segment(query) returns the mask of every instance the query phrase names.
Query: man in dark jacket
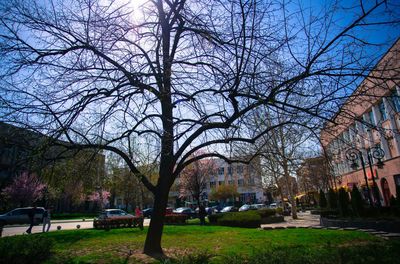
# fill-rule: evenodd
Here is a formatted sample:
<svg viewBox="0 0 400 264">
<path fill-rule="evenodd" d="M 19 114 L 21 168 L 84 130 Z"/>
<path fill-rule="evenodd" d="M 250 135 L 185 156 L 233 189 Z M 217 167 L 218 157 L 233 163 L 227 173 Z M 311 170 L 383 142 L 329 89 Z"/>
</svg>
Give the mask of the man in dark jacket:
<svg viewBox="0 0 400 264">
<path fill-rule="evenodd" d="M 31 234 L 32 229 L 34 224 L 34 218 L 36 210 L 36 206 L 30 209 L 32 210 L 29 210 L 28 215 L 30 221 L 30 225 L 28 229 L 27 228 L 26 233 Z"/>
</svg>

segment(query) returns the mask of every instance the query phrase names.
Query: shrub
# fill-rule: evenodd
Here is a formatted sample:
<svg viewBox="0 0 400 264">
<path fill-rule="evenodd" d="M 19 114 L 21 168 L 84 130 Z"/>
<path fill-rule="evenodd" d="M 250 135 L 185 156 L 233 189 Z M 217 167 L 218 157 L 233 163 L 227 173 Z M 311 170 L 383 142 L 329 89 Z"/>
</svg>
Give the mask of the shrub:
<svg viewBox="0 0 400 264">
<path fill-rule="evenodd" d="M 340 188 L 339 191 L 338 195 L 339 205 L 340 212 L 342 216 L 347 216 L 349 213 L 349 203 L 350 203 L 348 194 L 344 188 Z"/>
<path fill-rule="evenodd" d="M 324 209 L 320 211 L 321 218 L 322 217 L 335 217 L 340 213 L 336 210 L 332 209 Z"/>
<path fill-rule="evenodd" d="M 353 186 L 353 188 L 351 194 L 351 205 L 354 213 L 359 216 L 363 213 L 363 200 L 357 186 Z"/>
<path fill-rule="evenodd" d="M 222 217 L 222 216 L 226 214 L 227 213 L 222 213 L 218 214 L 213 214 L 208 216 L 208 221 L 209 219 L 210 224 L 217 224 L 217 220 Z"/>
<path fill-rule="evenodd" d="M 329 189 L 328 194 L 328 204 L 331 209 L 337 209 L 337 196 L 336 192 L 332 189 Z"/>
<path fill-rule="evenodd" d="M 5 237 L 0 239 L 0 262 L 3 263 L 41 263 L 49 257 L 51 253 L 53 242 L 50 238 L 37 235 L 18 235 L 20 236 Z"/>
<path fill-rule="evenodd" d="M 284 217 L 281 215 L 273 215 L 275 216 L 271 216 L 264 218 L 262 218 L 261 222 L 262 224 L 266 224 L 277 223 L 284 222 Z"/>
<path fill-rule="evenodd" d="M 260 214 L 256 211 L 248 211 L 246 212 L 234 212 L 225 214 L 221 217 L 217 219 L 217 224 L 220 225 L 225 226 L 238 227 L 255 228 L 260 226 L 261 222 L 261 218 Z"/>
<path fill-rule="evenodd" d="M 100 219 L 94 220 L 93 224 L 95 229 L 102 229 L 109 230 L 113 228 L 130 227 L 134 226 L 133 227 L 137 226 L 141 229 L 143 229 L 143 218 L 131 218 L 125 217 L 127 218 L 111 219 Z"/>
<path fill-rule="evenodd" d="M 276 214 L 276 209 L 260 209 L 262 210 L 257 210 L 257 211 L 263 219 L 264 218 L 272 216 L 275 216 Z"/>
<path fill-rule="evenodd" d="M 188 216 L 183 214 L 167 214 L 165 217 L 165 224 L 185 224 L 187 219 L 188 219 Z"/>
<path fill-rule="evenodd" d="M 327 201 L 325 195 L 325 193 L 321 190 L 323 189 L 320 189 L 319 194 L 319 206 L 322 208 L 326 208 L 327 206 Z"/>
</svg>

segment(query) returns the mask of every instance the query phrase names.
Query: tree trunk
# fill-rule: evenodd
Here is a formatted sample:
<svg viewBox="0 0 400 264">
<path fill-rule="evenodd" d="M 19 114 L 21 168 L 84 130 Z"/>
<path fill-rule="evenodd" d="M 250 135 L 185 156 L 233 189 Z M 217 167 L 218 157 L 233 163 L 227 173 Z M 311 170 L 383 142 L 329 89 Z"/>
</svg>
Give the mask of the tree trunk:
<svg viewBox="0 0 400 264">
<path fill-rule="evenodd" d="M 291 214 L 293 219 L 298 219 L 297 213 L 297 209 L 296 205 L 292 188 L 292 185 L 290 181 L 290 177 L 288 167 L 287 162 L 285 159 L 283 165 L 284 172 L 284 176 L 287 190 L 289 195 L 289 199 L 292 206 L 291 207 Z"/>
<path fill-rule="evenodd" d="M 168 201 L 169 186 L 168 186 L 167 182 L 160 182 L 158 186 L 157 185 L 157 190 L 155 194 L 153 213 L 147 235 L 144 247 L 144 253 L 148 255 L 156 258 L 161 259 L 165 257 L 161 245 L 161 240 L 163 231 L 165 215 L 167 205 Z"/>
</svg>

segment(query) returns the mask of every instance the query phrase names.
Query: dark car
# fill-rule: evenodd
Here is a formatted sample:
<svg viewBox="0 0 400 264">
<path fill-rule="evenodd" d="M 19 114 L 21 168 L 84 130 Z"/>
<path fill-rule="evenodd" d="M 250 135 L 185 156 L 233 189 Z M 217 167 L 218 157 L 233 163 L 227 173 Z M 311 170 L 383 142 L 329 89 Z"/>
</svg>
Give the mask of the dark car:
<svg viewBox="0 0 400 264">
<path fill-rule="evenodd" d="M 186 207 L 181 207 L 176 209 L 173 212 L 173 213 L 178 214 L 182 214 L 186 215 L 191 218 L 197 217 L 195 216 L 197 215 L 195 211 L 190 208 Z"/>
<path fill-rule="evenodd" d="M 142 212 L 143 216 L 144 217 L 151 218 L 153 212 L 153 208 L 146 208 L 145 210 L 144 208 Z"/>
<path fill-rule="evenodd" d="M 33 208 L 34 207 L 27 207 L 23 208 L 17 208 L 5 214 L 1 215 L 0 216 L 0 225 L 5 225 L 20 224 L 30 224 L 29 213 Z M 34 220 L 34 224 L 36 225 L 43 222 L 43 214 L 45 210 L 43 207 L 37 207 L 35 210 Z"/>
</svg>

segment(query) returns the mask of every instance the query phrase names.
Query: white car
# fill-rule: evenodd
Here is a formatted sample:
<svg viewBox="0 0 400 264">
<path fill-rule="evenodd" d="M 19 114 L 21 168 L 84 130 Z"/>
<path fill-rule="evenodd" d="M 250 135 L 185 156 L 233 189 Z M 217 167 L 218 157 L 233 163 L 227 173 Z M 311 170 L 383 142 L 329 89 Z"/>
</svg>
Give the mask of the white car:
<svg viewBox="0 0 400 264">
<path fill-rule="evenodd" d="M 107 219 L 130 218 L 134 218 L 134 216 L 125 212 L 124 210 L 118 209 L 107 209 L 102 211 L 99 217 L 99 219 Z"/>
<path fill-rule="evenodd" d="M 240 212 L 243 211 L 247 211 L 252 209 L 250 205 L 246 204 L 245 204 L 241 206 L 238 211 Z"/>
</svg>

